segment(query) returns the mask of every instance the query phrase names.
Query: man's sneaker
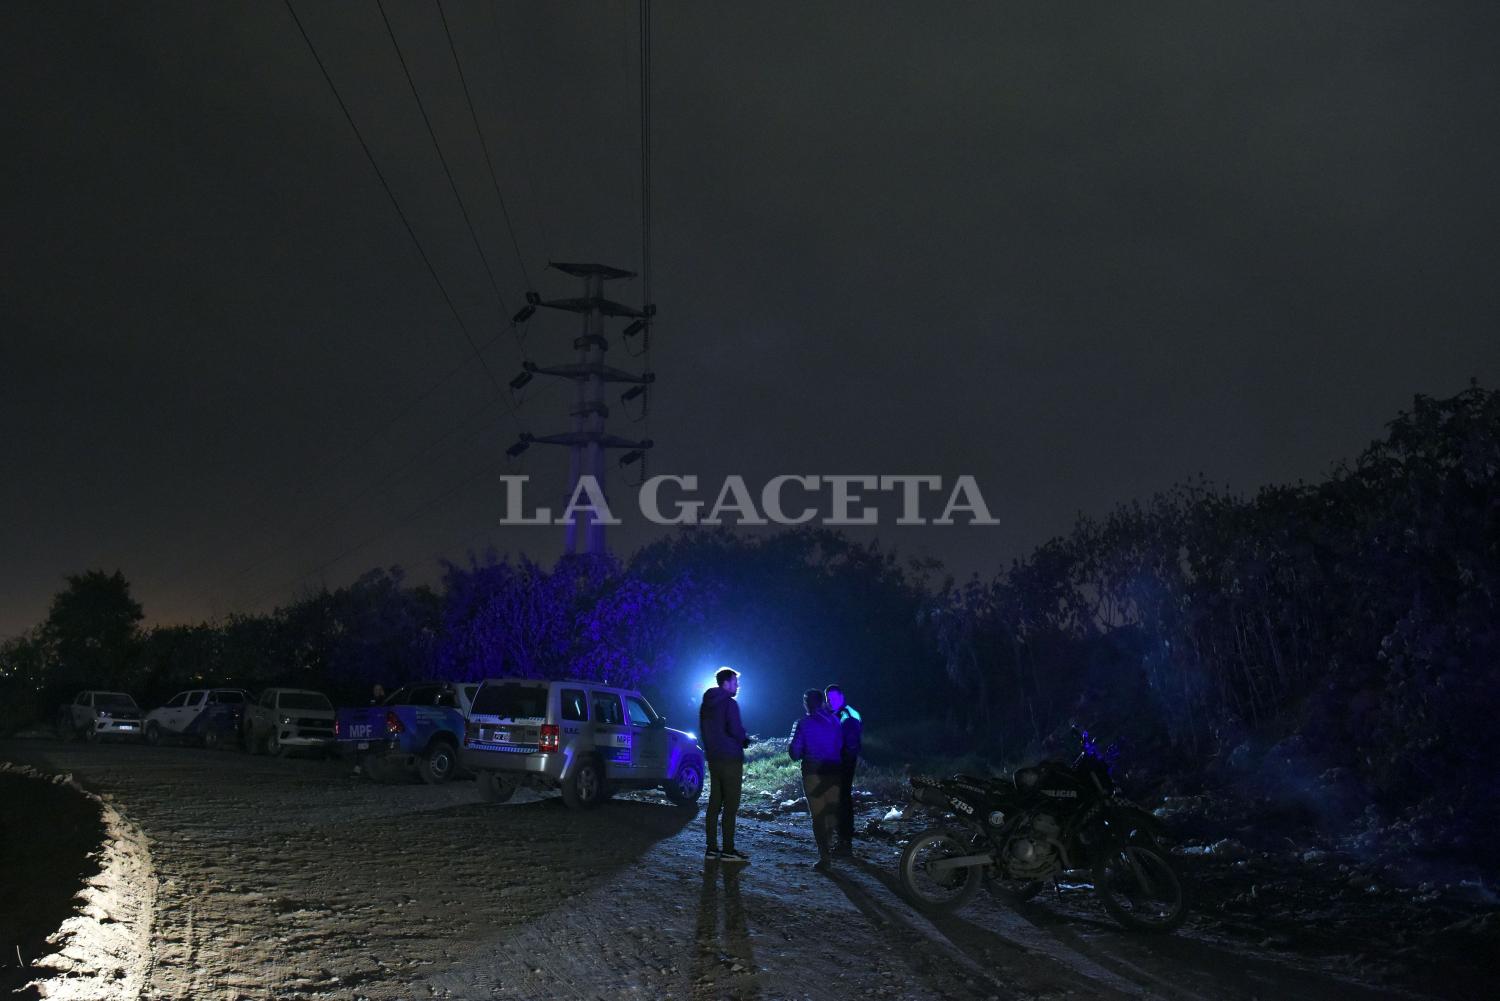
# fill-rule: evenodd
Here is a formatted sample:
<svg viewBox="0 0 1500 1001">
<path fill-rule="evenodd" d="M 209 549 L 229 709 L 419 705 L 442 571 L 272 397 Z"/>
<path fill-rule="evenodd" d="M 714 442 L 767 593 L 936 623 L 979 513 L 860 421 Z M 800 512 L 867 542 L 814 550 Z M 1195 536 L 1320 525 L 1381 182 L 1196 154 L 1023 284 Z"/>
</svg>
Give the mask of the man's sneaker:
<svg viewBox="0 0 1500 1001">
<path fill-rule="evenodd" d="M 750 856 L 746 853 L 732 848 L 730 849 L 724 849 L 720 854 L 721 860 L 725 862 L 746 863 L 750 862 Z"/>
<path fill-rule="evenodd" d="M 716 848 L 711 847 L 705 850 L 704 857 L 705 862 L 715 862 L 720 861 L 723 857 L 722 853 Z"/>
</svg>

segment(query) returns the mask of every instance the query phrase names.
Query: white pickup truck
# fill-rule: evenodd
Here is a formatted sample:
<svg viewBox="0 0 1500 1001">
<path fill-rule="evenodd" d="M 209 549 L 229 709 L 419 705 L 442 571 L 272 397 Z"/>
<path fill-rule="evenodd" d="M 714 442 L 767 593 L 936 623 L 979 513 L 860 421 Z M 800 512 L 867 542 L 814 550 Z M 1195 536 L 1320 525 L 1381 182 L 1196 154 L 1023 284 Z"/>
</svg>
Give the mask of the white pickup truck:
<svg viewBox="0 0 1500 1001">
<path fill-rule="evenodd" d="M 60 708 L 57 720 L 57 731 L 66 739 L 84 739 L 92 742 L 115 737 L 138 739 L 142 736 L 142 712 L 130 694 L 112 691 L 86 690 L 78 694 L 72 702 Z"/>
<path fill-rule="evenodd" d="M 192 690 L 177 693 L 163 705 L 146 714 L 144 725 L 145 739 L 153 746 L 166 740 L 193 741 L 210 748 L 216 747 L 227 739 L 233 742 L 240 730 L 248 693 L 241 689 L 220 688 Z"/>
<path fill-rule="evenodd" d="M 330 751 L 334 745 L 334 707 L 325 695 L 315 691 L 290 688 L 268 688 L 253 702 L 247 704 L 242 727 L 242 748 L 247 752 L 281 755 L 297 750 Z"/>
</svg>

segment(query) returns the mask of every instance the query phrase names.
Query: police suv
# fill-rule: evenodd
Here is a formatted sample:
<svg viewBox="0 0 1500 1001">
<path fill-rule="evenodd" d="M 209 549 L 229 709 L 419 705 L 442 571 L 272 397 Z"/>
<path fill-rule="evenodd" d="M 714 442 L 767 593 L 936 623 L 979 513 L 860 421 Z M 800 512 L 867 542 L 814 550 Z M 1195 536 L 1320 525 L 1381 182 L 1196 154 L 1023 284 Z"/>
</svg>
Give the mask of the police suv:
<svg viewBox="0 0 1500 1001">
<path fill-rule="evenodd" d="M 474 773 L 485 796 L 495 802 L 507 802 L 521 785 L 536 789 L 557 789 L 570 808 L 586 808 L 600 803 L 617 790 L 662 788 L 671 800 L 682 805 L 697 803 L 704 781 L 704 755 L 693 734 L 669 728 L 639 691 L 580 681 L 552 681 L 528 679 L 485 680 L 474 697 L 461 754 L 463 766 Z"/>
</svg>

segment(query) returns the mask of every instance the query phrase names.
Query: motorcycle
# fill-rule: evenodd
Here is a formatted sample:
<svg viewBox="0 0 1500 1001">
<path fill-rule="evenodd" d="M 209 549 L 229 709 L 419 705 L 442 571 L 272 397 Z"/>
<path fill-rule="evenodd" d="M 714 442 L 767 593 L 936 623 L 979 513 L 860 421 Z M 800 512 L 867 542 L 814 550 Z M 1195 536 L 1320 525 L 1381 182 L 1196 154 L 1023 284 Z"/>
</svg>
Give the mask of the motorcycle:
<svg viewBox="0 0 1500 1001">
<path fill-rule="evenodd" d="M 963 905 L 986 883 L 1016 902 L 1027 900 L 1065 873 L 1083 870 L 1090 874 L 1095 892 L 1111 917 L 1128 930 L 1162 933 L 1177 929 L 1188 912 L 1184 886 L 1158 839 L 1159 821 L 1148 812 L 1117 793 L 1108 763 L 1084 734 L 1084 750 L 1072 765 L 1053 760 L 1017 770 L 1010 779 L 957 775 L 947 778 L 912 776 L 912 798 L 917 804 L 947 813 L 948 822 L 915 836 L 900 856 L 899 881 L 909 898 L 924 910 L 947 911 Z"/>
</svg>

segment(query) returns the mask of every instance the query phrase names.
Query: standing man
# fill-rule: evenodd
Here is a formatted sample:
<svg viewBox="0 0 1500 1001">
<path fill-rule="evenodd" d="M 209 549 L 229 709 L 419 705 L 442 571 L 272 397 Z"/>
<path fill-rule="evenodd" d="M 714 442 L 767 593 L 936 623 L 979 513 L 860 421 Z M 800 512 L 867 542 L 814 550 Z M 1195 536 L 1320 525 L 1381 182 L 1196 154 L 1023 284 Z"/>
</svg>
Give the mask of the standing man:
<svg viewBox="0 0 1500 1001">
<path fill-rule="evenodd" d="M 817 689 L 808 689 L 804 695 L 805 715 L 794 724 L 788 751 L 791 758 L 801 762 L 804 789 L 812 821 L 819 859 L 814 868 L 824 872 L 829 869 L 839 806 L 842 742 L 838 718 L 826 707 L 824 693 Z"/>
<path fill-rule="evenodd" d="M 841 856 L 853 856 L 854 821 L 853 780 L 861 748 L 863 723 L 860 714 L 848 704 L 840 686 L 834 683 L 824 690 L 829 710 L 838 718 L 841 738 L 841 760 L 839 776 L 840 796 L 837 823 L 839 843 L 835 853 Z"/>
<path fill-rule="evenodd" d="M 745 749 L 749 743 L 735 698 L 739 687 L 739 673 L 725 666 L 715 674 L 716 686 L 705 691 L 700 708 L 699 730 L 705 752 L 710 781 L 710 790 L 705 821 L 707 844 L 704 860 L 738 863 L 748 863 L 749 855 L 735 848 L 735 819 L 741 796 Z M 721 815 L 723 831 L 722 850 L 717 836 Z"/>
<path fill-rule="evenodd" d="M 373 684 L 369 706 L 377 706 L 384 704 L 387 694 L 382 684 L 377 682 Z M 364 771 L 365 752 L 355 751 L 355 762 L 352 775 L 357 778 L 362 775 Z"/>
</svg>

